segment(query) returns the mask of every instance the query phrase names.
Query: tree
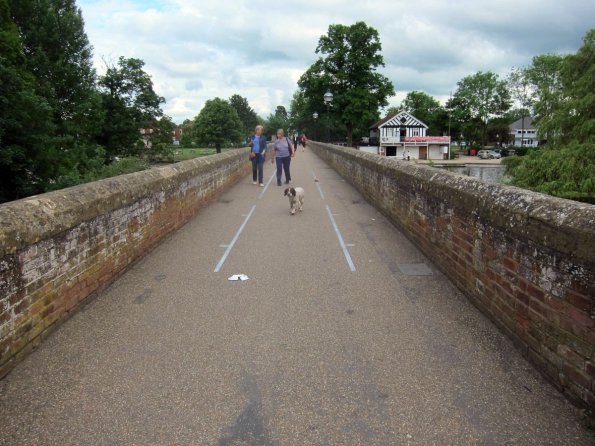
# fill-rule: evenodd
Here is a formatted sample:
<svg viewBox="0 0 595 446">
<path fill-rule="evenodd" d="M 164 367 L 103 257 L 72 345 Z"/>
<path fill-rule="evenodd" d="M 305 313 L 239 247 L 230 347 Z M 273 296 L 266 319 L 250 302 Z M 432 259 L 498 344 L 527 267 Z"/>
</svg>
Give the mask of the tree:
<svg viewBox="0 0 595 446">
<path fill-rule="evenodd" d="M 595 96 L 595 66 L 594 62 L 595 48 L 595 30 L 590 30 L 585 36 L 583 46 L 574 54 L 566 56 L 545 55 L 534 58 L 532 67 L 528 70 L 531 81 L 536 88 L 537 101 L 535 107 L 539 112 L 539 132 L 546 132 L 548 143 L 544 149 L 530 151 L 526 157 L 515 157 L 505 160 L 507 173 L 511 178 L 512 184 L 558 196 L 587 202 L 595 204 Z"/>
<path fill-rule="evenodd" d="M 92 65 L 92 50 L 85 32 L 82 13 L 75 0 L 38 0 L 34 1 L 12 1 L 12 13 L 20 34 L 25 58 L 25 65 L 30 73 L 34 74 L 36 81 L 36 93 L 45 99 L 52 110 L 57 144 L 63 152 L 63 158 L 75 158 L 72 162 L 77 163 L 77 155 L 85 156 L 84 151 L 95 151 L 96 122 L 101 116 L 95 88 L 96 75 Z"/>
<path fill-rule="evenodd" d="M 560 123 L 560 133 L 563 142 L 576 141 L 580 143 L 594 142 L 595 136 L 595 29 L 591 29 L 584 37 L 583 45 L 575 54 L 567 56 L 561 68 L 561 77 L 564 101 L 558 113 L 554 113 L 554 119 Z"/>
<path fill-rule="evenodd" d="M 50 181 L 61 173 L 57 148 L 54 143 L 54 126 L 51 107 L 45 99 L 37 94 L 35 77 L 26 67 L 24 54 L 18 29 L 11 17 L 8 0 L 0 0 L 0 202 L 16 199 L 45 191 Z"/>
<path fill-rule="evenodd" d="M 206 102 L 203 108 L 194 120 L 193 129 L 194 134 L 199 144 L 214 145 L 216 149 L 217 153 L 221 153 L 221 146 L 232 146 L 244 141 L 246 136 L 242 132 L 242 123 L 235 109 L 231 106 L 229 102 L 219 98 L 215 98 Z"/>
<path fill-rule="evenodd" d="M 102 156 L 102 152 L 95 142 L 97 122 L 102 120 L 99 98 L 95 89 L 95 75 L 91 61 L 91 48 L 85 33 L 81 11 L 77 8 L 74 0 L 4 1 L 4 21 L 9 15 L 11 23 L 6 30 L 9 34 L 16 28 L 18 36 L 18 44 L 12 41 L 13 51 L 18 45 L 19 61 L 4 64 L 5 87 L 13 92 L 12 100 L 20 101 L 20 107 L 12 107 L 10 120 L 13 128 L 8 138 L 12 138 L 11 154 L 4 159 L 21 160 L 12 164 L 13 171 L 20 171 L 21 179 L 17 181 L 15 195 L 42 192 L 60 185 L 68 186 L 77 182 L 87 171 L 95 169 Z M 9 75 L 9 71 L 22 75 L 21 80 Z"/>
<path fill-rule="evenodd" d="M 270 114 L 266 121 L 265 132 L 268 138 L 275 135 L 278 129 L 283 129 L 288 136 L 289 130 L 290 125 L 289 116 L 284 106 L 279 105 L 273 114 Z"/>
<path fill-rule="evenodd" d="M 334 117 L 346 127 L 348 143 L 352 144 L 354 128 L 366 126 L 379 118 L 378 110 L 388 104 L 387 98 L 394 95 L 394 88 L 390 80 L 376 71 L 378 67 L 384 66 L 383 57 L 380 53 L 381 45 L 378 33 L 374 28 L 368 26 L 363 22 L 358 22 L 353 25 L 330 25 L 327 34 L 320 37 L 316 50 L 317 54 L 323 54 L 301 77 L 298 84 L 309 103 L 309 114 L 317 110 L 320 114 L 324 109 L 323 98 L 325 91 L 330 90 L 334 96 L 332 105 Z"/>
<path fill-rule="evenodd" d="M 153 123 L 150 128 L 152 131 L 146 138 L 147 142 L 142 153 L 142 155 L 150 160 L 153 160 L 159 157 L 170 157 L 173 153 L 172 149 L 173 143 L 173 134 L 176 126 L 169 116 L 164 115 L 158 120 Z"/>
<path fill-rule="evenodd" d="M 229 100 L 231 106 L 235 109 L 242 124 L 242 133 L 247 136 L 253 132 L 255 128 L 258 123 L 258 117 L 256 113 L 249 105 L 247 99 L 235 93 Z"/>
<path fill-rule="evenodd" d="M 560 146 L 556 148 L 549 146 L 541 150 L 530 150 L 527 156 L 519 157 L 508 157 L 504 160 L 507 176 L 511 177 L 511 184 L 521 187 L 565 198 L 588 202 L 595 205 L 595 145 L 592 141 L 584 143 L 573 142 L 568 145 Z"/>
<path fill-rule="evenodd" d="M 416 91 L 409 92 L 401 104 L 400 109 L 406 111 L 422 121 L 429 127 L 428 132 L 429 135 L 440 135 L 447 132 L 448 128 L 448 113 L 436 99 L 424 92 Z"/>
<path fill-rule="evenodd" d="M 457 83 L 458 88 L 449 104 L 455 114 L 464 122 L 477 122 L 480 126 L 480 132 L 482 145 L 486 145 L 487 141 L 487 129 L 490 118 L 498 117 L 504 115 L 509 109 L 511 105 L 510 95 L 505 81 L 500 81 L 495 73 L 480 71 L 474 75 L 468 76 Z"/>
<path fill-rule="evenodd" d="M 544 54 L 533 58 L 531 66 L 527 68 L 526 73 L 528 79 L 533 89 L 533 95 L 535 118 L 535 124 L 542 138 L 554 143 L 560 136 L 559 122 L 555 118 L 556 113 L 560 110 L 563 98 L 561 71 L 565 56 L 553 54 Z"/>
<path fill-rule="evenodd" d="M 120 57 L 116 66 L 109 66 L 104 76 L 100 77 L 99 83 L 102 93 L 104 111 L 110 119 L 106 119 L 101 129 L 99 140 L 105 148 L 109 161 L 116 156 L 126 156 L 138 154 L 142 146 L 140 142 L 139 133 L 141 129 L 149 128 L 163 113 L 160 107 L 165 100 L 154 92 L 151 78 L 143 69 L 144 63 L 141 59 Z"/>
<path fill-rule="evenodd" d="M 528 78 L 526 69 L 518 68 L 513 68 L 508 77 L 508 87 L 513 100 L 517 103 L 521 116 L 521 128 L 522 134 L 524 136 L 526 111 L 530 109 L 533 105 L 531 85 Z M 524 146 L 524 138 L 521 138 L 521 146 Z"/>
<path fill-rule="evenodd" d="M 194 144 L 193 139 L 194 137 L 192 129 L 193 125 L 193 121 L 189 119 L 185 119 L 181 125 L 182 129 L 182 136 L 179 144 L 183 147 L 192 147 Z"/>
<path fill-rule="evenodd" d="M 289 128 L 300 134 L 305 133 L 312 138 L 317 139 L 319 134 L 318 129 L 318 121 L 320 116 L 316 122 L 313 117 L 314 111 L 320 115 L 320 110 L 310 111 L 308 101 L 304 94 L 301 90 L 297 90 L 293 95 L 290 103 L 289 124 Z"/>
</svg>

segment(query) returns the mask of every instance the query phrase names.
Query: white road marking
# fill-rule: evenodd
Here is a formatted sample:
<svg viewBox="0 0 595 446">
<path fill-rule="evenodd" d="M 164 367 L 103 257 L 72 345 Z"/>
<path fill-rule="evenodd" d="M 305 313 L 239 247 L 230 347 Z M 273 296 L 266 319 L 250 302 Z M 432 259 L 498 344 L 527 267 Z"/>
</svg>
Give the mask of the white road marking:
<svg viewBox="0 0 595 446">
<path fill-rule="evenodd" d="M 273 173 L 269 180 L 265 186 L 263 190 L 258 199 L 262 199 L 265 193 L 269 186 L 276 174 L 276 172 L 273 172 Z"/>
<path fill-rule="evenodd" d="M 227 257 L 231 251 L 252 215 L 257 205 L 253 205 L 250 211 L 244 220 L 242 224 L 229 245 L 223 255 L 216 267 L 214 271 L 216 273 L 220 271 L 222 267 L 225 262 Z"/>
<path fill-rule="evenodd" d="M 326 209 L 339 241 L 339 242 L 351 271 L 355 273 L 356 269 L 352 260 L 346 245 L 345 244 L 341 234 L 337 225 L 334 218 L 329 206 L 327 204 Z"/>
<path fill-rule="evenodd" d="M 317 178 L 314 171 L 312 169 L 312 175 L 319 192 L 322 199 L 325 200 L 325 197 L 322 190 L 320 185 L 318 181 L 316 181 Z"/>
</svg>

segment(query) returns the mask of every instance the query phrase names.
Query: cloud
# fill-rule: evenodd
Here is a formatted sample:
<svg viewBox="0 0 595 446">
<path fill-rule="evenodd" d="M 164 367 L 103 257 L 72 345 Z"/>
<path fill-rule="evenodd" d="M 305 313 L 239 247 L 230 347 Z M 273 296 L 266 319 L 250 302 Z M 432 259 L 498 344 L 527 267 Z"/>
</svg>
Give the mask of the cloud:
<svg viewBox="0 0 595 446">
<path fill-rule="evenodd" d="M 362 20 L 379 31 L 386 66 L 379 71 L 394 82 L 398 94 L 389 103 L 396 106 L 410 90 L 422 90 L 444 101 L 463 77 L 479 71 L 492 71 L 504 77 L 512 67 L 527 65 L 534 56 L 550 52 L 572 53 L 581 46 L 583 36 L 592 25 L 595 6 L 583 0 L 556 2 L 541 0 L 462 1 L 446 2 L 441 0 L 348 2 L 341 0 L 290 0 L 285 2 L 226 0 L 212 2 L 189 0 L 79 0 L 89 39 L 94 48 L 94 60 L 99 72 L 104 70 L 102 59 L 113 60 L 120 56 L 144 59 L 146 71 L 151 75 L 158 93 L 167 99 L 163 110 L 177 122 L 194 117 L 207 100 L 215 97 L 228 98 L 234 94 L 243 95 L 260 115 L 265 117 L 279 105 L 288 107 L 299 77 L 319 56 L 314 53 L 319 37 L 326 33 L 330 24 L 340 23 L 348 25 Z"/>
</svg>

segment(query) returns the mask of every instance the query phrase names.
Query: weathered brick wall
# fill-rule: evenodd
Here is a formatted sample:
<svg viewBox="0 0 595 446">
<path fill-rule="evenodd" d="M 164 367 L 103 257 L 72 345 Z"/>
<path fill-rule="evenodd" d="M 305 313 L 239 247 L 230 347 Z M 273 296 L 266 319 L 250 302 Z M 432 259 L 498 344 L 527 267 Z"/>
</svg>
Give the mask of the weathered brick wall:
<svg viewBox="0 0 595 446">
<path fill-rule="evenodd" d="M 167 234 L 183 225 L 203 206 L 247 173 L 250 169 L 246 150 L 239 149 L 221 154 L 104 180 L 0 205 L 0 377 L 4 376 L 14 364 L 15 360 L 27 353 L 62 319 L 82 301 L 119 274 L 129 265 L 149 250 Z"/>
<path fill-rule="evenodd" d="M 556 198 L 516 188 L 492 184 L 404 161 L 384 158 L 346 148 L 309 143 L 310 147 L 350 182 L 372 203 L 397 225 L 463 292 L 507 334 L 531 361 L 574 403 L 595 409 L 595 206 Z"/>
</svg>

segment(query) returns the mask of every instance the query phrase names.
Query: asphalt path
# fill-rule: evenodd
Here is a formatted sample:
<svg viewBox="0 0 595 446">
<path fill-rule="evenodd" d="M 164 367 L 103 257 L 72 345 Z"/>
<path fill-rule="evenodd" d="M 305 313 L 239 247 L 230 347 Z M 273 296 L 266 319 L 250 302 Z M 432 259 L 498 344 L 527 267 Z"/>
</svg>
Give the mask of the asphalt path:
<svg viewBox="0 0 595 446">
<path fill-rule="evenodd" d="M 248 176 L 145 257 L 62 326 L 0 382 L 0 445 L 531 445 L 590 445 L 593 439 L 582 426 L 578 412 L 524 360 L 512 345 L 412 244 L 335 172 L 309 151 L 300 151 L 292 163 L 293 184 L 305 188 L 305 211 L 291 217 L 287 199 L 272 177 L 272 164 L 265 166 L 266 188 L 253 185 Z M 228 281 L 235 274 L 246 274 L 247 281 Z"/>
</svg>

